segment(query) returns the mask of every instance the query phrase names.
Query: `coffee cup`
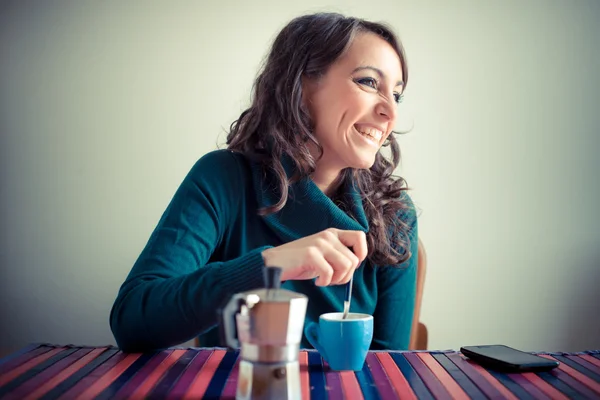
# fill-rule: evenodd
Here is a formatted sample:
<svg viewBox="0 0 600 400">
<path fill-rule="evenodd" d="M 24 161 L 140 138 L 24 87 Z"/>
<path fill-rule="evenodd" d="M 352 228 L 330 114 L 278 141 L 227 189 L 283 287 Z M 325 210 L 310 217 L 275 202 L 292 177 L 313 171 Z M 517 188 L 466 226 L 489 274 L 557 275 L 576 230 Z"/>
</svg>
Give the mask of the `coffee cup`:
<svg viewBox="0 0 600 400">
<path fill-rule="evenodd" d="M 340 371 L 349 370 L 358 371 L 362 370 L 373 336 L 373 316 L 360 313 L 349 313 L 344 320 L 343 313 L 335 312 L 320 315 L 318 323 L 308 321 L 305 328 L 305 335 L 311 344 L 327 362 L 332 370 Z"/>
</svg>

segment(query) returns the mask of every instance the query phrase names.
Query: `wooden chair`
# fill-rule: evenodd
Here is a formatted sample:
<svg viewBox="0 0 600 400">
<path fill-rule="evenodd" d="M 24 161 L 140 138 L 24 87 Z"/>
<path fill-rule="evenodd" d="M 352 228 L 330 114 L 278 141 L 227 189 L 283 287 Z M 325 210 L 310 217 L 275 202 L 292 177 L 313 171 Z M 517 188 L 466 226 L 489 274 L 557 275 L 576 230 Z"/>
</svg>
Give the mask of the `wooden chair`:
<svg viewBox="0 0 600 400">
<path fill-rule="evenodd" d="M 424 284 L 427 264 L 427 255 L 422 241 L 419 238 L 418 245 L 418 258 L 415 307 L 411 332 L 411 336 L 409 346 L 409 350 L 427 350 L 428 334 L 426 325 L 420 322 L 420 312 L 422 301 Z"/>
</svg>

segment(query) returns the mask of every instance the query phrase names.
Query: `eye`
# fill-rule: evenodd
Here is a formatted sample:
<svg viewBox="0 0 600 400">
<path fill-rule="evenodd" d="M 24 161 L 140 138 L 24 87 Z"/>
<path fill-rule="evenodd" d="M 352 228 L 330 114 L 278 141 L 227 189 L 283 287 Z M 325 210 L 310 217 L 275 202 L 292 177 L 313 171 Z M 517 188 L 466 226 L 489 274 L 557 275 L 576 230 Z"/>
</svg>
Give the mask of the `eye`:
<svg viewBox="0 0 600 400">
<path fill-rule="evenodd" d="M 401 103 L 403 101 L 404 97 L 405 96 L 399 93 L 395 92 L 394 95 L 394 99 L 397 104 Z"/>
<path fill-rule="evenodd" d="M 374 89 L 377 89 L 377 85 L 378 83 L 376 79 L 374 78 L 368 77 L 364 77 L 366 78 L 360 78 L 355 80 L 355 82 L 359 84 L 368 86 Z"/>
</svg>

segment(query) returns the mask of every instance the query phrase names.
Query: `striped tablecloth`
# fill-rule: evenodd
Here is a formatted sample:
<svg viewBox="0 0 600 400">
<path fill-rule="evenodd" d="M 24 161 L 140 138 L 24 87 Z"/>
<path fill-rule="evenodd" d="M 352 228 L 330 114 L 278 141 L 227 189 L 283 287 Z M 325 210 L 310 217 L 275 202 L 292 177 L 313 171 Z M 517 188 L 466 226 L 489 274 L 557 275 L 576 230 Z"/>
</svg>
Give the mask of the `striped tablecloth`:
<svg viewBox="0 0 600 400">
<path fill-rule="evenodd" d="M 126 354 L 113 347 L 88 347 L 35 344 L 0 360 L 0 399 L 64 399 L 171 398 L 234 398 L 236 389 L 239 357 L 237 352 L 214 348 L 174 348 L 155 353 Z M 316 351 L 300 351 L 302 393 L 304 399 L 407 399 L 422 398 L 427 399 L 474 398 L 531 399 L 600 398 L 600 351 L 573 353 L 538 353 L 561 362 L 560 367 L 551 372 L 539 373 L 505 374 L 486 370 L 464 358 L 460 353 L 453 351 L 409 352 L 369 352 L 363 371 L 357 372 L 335 372 L 330 370 Z"/>
</svg>

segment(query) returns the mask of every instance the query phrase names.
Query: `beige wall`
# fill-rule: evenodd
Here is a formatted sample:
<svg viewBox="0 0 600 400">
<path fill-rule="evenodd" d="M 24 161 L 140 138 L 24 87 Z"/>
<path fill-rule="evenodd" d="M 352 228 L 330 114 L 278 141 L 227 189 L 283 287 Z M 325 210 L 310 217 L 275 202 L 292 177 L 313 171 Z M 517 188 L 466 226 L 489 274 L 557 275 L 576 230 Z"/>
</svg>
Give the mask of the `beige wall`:
<svg viewBox="0 0 600 400">
<path fill-rule="evenodd" d="M 597 206 L 600 193 L 599 129 L 600 123 L 600 4 L 597 0 L 459 1 L 338 1 L 325 8 L 322 1 L 286 2 L 261 0 L 199 2 L 52 1 L 4 1 L 0 7 L 0 175 L 1 179 L 0 276 L 0 337 L 3 347 L 16 348 L 33 341 L 100 345 L 113 342 L 107 317 L 116 292 L 183 176 L 198 157 L 224 142 L 226 128 L 248 102 L 252 79 L 270 41 L 287 20 L 306 11 L 333 10 L 392 23 L 405 42 L 412 71 L 403 112 L 405 122 L 415 121 L 414 131 L 401 138 L 404 160 L 400 173 L 406 176 L 421 212 L 420 231 L 430 256 L 422 316 L 430 330 L 430 348 L 443 349 L 469 344 L 503 343 L 528 350 L 574 350 L 600 348 L 600 220 Z"/>
</svg>

